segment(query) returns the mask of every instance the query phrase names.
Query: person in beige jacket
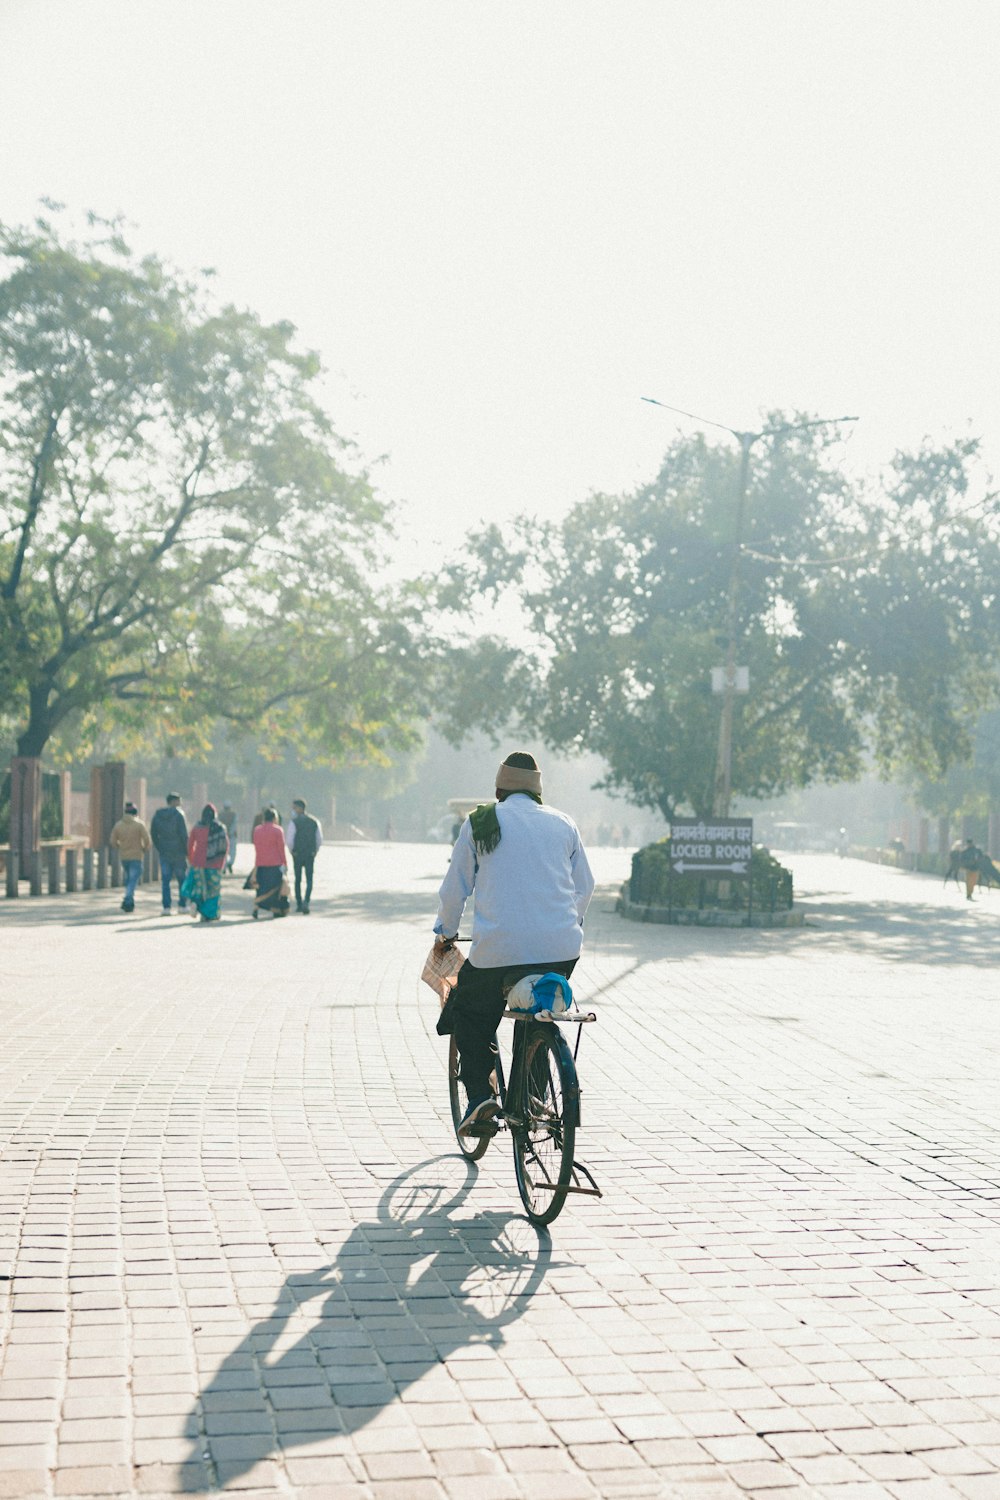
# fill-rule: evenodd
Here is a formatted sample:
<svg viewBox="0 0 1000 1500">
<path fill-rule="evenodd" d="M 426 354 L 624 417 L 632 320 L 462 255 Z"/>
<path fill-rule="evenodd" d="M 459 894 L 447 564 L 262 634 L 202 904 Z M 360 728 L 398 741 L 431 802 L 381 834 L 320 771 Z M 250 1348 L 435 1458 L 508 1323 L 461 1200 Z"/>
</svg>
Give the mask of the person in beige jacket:
<svg viewBox="0 0 1000 1500">
<path fill-rule="evenodd" d="M 151 839 L 147 826 L 138 818 L 138 810 L 132 802 L 126 802 L 123 816 L 113 827 L 110 836 L 110 846 L 120 853 L 125 881 L 125 887 L 121 910 L 127 913 L 133 912 L 135 891 L 141 874 L 143 854 L 151 848 Z"/>
</svg>

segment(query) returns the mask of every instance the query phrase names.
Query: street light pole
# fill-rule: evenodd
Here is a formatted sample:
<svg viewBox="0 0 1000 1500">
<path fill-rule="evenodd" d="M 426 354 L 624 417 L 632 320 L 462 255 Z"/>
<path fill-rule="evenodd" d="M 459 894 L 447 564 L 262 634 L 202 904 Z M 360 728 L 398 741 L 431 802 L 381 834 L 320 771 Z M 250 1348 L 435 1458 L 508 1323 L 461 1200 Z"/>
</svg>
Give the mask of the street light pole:
<svg viewBox="0 0 1000 1500">
<path fill-rule="evenodd" d="M 732 732 L 736 686 L 736 664 L 739 575 L 750 464 L 750 448 L 762 434 L 736 433 L 741 447 L 732 563 L 730 574 L 727 616 L 727 649 L 724 673 L 722 702 L 713 799 L 713 816 L 721 820 L 729 816 L 731 792 Z"/>
<path fill-rule="evenodd" d="M 713 798 L 713 815 L 717 820 L 729 817 L 731 794 L 733 723 L 736 689 L 736 658 L 738 639 L 738 608 L 740 569 L 750 468 L 750 452 L 753 444 L 763 437 L 781 435 L 814 427 L 857 421 L 857 417 L 848 416 L 832 419 L 816 419 L 764 429 L 754 433 L 742 432 L 710 419 L 704 418 L 649 397 L 642 397 L 643 401 L 671 410 L 704 424 L 720 428 L 736 438 L 741 445 L 732 561 L 729 584 L 727 611 L 727 646 Z"/>
</svg>

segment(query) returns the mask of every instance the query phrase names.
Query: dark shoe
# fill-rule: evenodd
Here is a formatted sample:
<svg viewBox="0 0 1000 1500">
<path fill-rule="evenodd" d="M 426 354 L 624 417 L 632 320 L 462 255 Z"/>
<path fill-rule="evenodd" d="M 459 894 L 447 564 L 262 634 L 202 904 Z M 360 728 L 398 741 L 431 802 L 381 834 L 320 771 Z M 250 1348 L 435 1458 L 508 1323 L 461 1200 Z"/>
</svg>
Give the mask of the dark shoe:
<svg viewBox="0 0 1000 1500">
<path fill-rule="evenodd" d="M 310 911 L 309 904 L 304 904 L 301 908 L 302 914 L 308 915 Z"/>
<path fill-rule="evenodd" d="M 494 1120 L 498 1112 L 497 1102 L 491 1094 L 470 1104 L 459 1127 L 459 1134 L 475 1136 L 492 1132 Z"/>
<path fill-rule="evenodd" d="M 253 920 L 258 920 L 259 913 L 255 908 L 252 912 L 252 916 Z"/>
</svg>

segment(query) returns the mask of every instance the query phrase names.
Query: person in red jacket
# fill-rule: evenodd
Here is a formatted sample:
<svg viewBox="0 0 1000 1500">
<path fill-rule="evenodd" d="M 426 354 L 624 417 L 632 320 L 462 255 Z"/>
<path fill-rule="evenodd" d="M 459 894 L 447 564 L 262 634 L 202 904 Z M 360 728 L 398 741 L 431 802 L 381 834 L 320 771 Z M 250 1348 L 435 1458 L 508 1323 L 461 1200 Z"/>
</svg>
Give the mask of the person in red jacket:
<svg viewBox="0 0 1000 1500">
<path fill-rule="evenodd" d="M 228 837 L 224 825 L 217 819 L 215 806 L 209 803 L 204 806 L 200 819 L 191 830 L 188 840 L 188 859 L 190 868 L 184 884 L 190 880 L 190 892 L 194 905 L 194 914 L 200 915 L 202 921 L 209 922 L 219 920 L 220 912 L 222 871 L 228 851 Z"/>
<path fill-rule="evenodd" d="M 274 807 L 264 809 L 263 820 L 253 831 L 252 837 L 255 853 L 256 892 L 252 916 L 256 919 L 260 910 L 269 910 L 275 917 L 286 915 L 289 905 L 287 895 L 282 895 L 282 883 L 287 867 L 287 851 L 285 839 Z"/>
</svg>

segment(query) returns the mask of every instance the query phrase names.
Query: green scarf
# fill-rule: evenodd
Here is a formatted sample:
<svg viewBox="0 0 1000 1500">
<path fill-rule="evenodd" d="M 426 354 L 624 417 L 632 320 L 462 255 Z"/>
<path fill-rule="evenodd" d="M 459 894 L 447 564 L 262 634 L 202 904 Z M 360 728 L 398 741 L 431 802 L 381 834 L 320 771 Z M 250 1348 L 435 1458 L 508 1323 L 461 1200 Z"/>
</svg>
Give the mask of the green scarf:
<svg viewBox="0 0 1000 1500">
<path fill-rule="evenodd" d="M 497 803 L 480 804 L 470 815 L 470 821 L 474 844 L 476 851 L 484 855 L 494 851 L 501 840 L 501 831 L 497 813 Z M 508 794 L 527 796 L 542 806 L 542 797 L 537 793 L 526 791 L 519 791 Z"/>
</svg>

